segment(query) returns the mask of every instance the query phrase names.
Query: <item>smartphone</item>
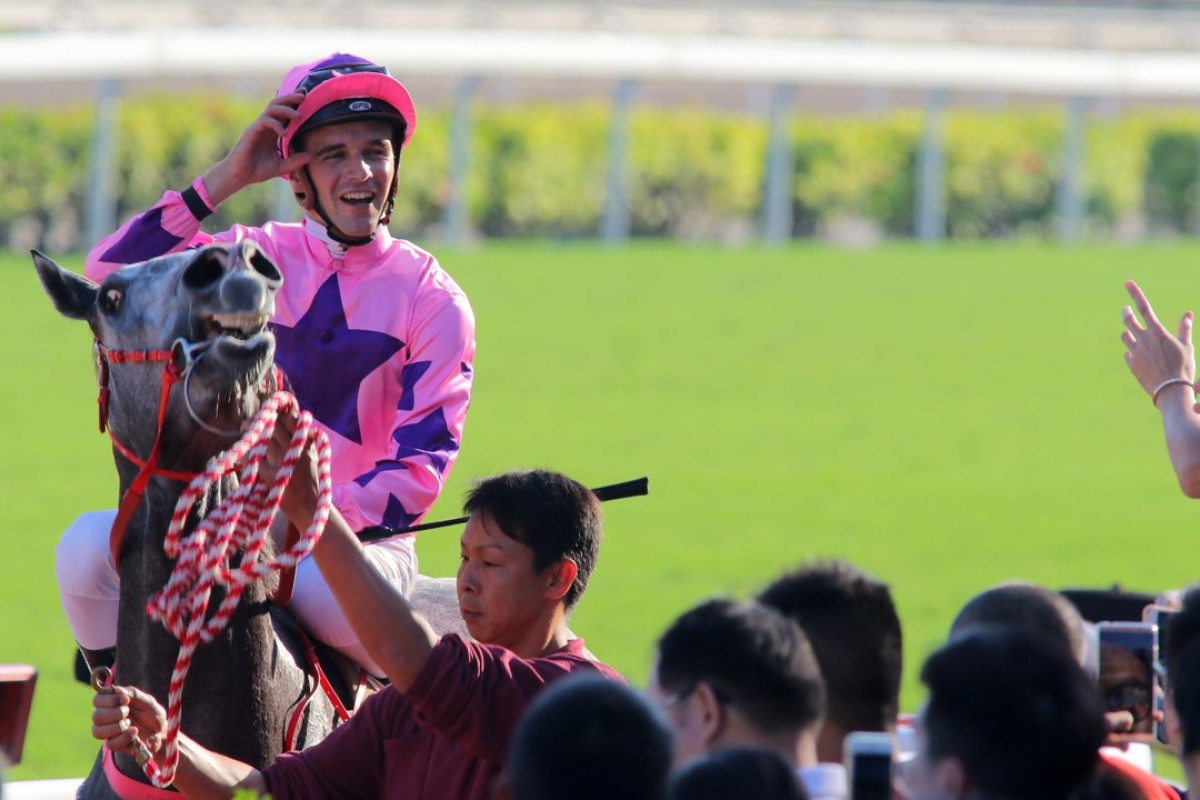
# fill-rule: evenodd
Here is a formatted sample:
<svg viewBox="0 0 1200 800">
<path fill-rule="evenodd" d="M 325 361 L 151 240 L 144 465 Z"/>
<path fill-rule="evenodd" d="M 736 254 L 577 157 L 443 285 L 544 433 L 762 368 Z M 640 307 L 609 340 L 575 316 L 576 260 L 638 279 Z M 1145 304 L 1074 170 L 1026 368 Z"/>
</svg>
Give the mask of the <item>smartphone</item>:
<svg viewBox="0 0 1200 800">
<path fill-rule="evenodd" d="M 1145 621 L 1156 628 L 1155 703 L 1154 739 L 1165 747 L 1170 744 L 1166 729 L 1164 705 L 1167 687 L 1165 683 L 1166 665 L 1169 658 L 1169 638 L 1171 617 L 1177 613 L 1179 609 L 1156 605 L 1147 606 L 1144 615 Z"/>
<path fill-rule="evenodd" d="M 1118 622 L 1102 622 L 1097 625 L 1098 685 L 1108 711 L 1129 711 L 1133 717 L 1132 738 L 1149 739 L 1154 732 L 1155 690 L 1154 671 L 1157 649 L 1157 627 L 1150 623 Z"/>
<path fill-rule="evenodd" d="M 844 743 L 844 757 L 849 790 L 849 800 L 891 800 L 893 793 L 893 768 L 895 748 L 895 738 L 890 734 L 879 732 L 852 732 L 846 736 Z"/>
</svg>

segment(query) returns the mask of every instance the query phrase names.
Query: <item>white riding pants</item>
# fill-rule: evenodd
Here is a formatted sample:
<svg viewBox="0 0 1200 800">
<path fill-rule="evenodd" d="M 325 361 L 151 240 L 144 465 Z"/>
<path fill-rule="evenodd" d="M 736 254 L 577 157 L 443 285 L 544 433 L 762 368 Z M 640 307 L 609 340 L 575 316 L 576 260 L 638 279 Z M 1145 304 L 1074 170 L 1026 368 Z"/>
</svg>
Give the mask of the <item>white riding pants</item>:
<svg viewBox="0 0 1200 800">
<path fill-rule="evenodd" d="M 116 644 L 119 594 L 119 575 L 113 563 L 109 546 L 109 534 L 116 515 L 116 510 L 90 511 L 75 519 L 63 534 L 56 549 L 56 574 L 64 611 L 77 641 L 84 649 L 99 650 L 112 647 Z M 297 567 L 291 607 L 308 632 L 354 660 L 374 675 L 383 676 L 382 670 L 369 656 L 349 624 L 313 559 L 305 557 Z M 411 595 L 419 568 L 412 535 L 398 536 L 365 544 L 364 551 L 371 563 L 406 596 Z"/>
</svg>

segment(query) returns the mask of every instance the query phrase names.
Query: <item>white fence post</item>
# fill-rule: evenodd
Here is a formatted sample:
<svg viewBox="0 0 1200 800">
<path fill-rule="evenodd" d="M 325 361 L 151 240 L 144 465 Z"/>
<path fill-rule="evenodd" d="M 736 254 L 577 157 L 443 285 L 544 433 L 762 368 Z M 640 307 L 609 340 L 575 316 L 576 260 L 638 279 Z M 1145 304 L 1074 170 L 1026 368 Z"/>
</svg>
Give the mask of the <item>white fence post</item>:
<svg viewBox="0 0 1200 800">
<path fill-rule="evenodd" d="M 1084 119 L 1088 100 L 1080 96 L 1071 96 L 1067 102 L 1060 176 L 1056 194 L 1057 238 L 1063 242 L 1077 241 L 1081 235 L 1085 213 L 1086 199 L 1082 178 L 1084 167 Z"/>
<path fill-rule="evenodd" d="M 449 188 L 449 199 L 445 208 L 443 220 L 446 240 L 456 246 L 465 244 L 468 236 L 469 218 L 467 203 L 467 187 L 472 126 L 471 105 L 480 84 L 480 78 L 475 75 L 469 75 L 461 80 L 455 95 L 451 135 Z"/>
<path fill-rule="evenodd" d="M 611 245 L 623 243 L 628 239 L 630 230 L 630 218 L 628 176 L 629 113 L 638 83 L 632 79 L 623 79 L 618 84 L 613 100 L 610 127 L 608 167 L 606 182 L 606 198 L 602 223 L 601 237 L 604 243 Z"/>
<path fill-rule="evenodd" d="M 794 172 L 793 156 L 788 124 L 790 106 L 794 91 L 793 85 L 781 84 L 775 87 L 771 99 L 766 172 L 763 203 L 764 207 L 763 238 L 768 244 L 779 245 L 791 239 L 793 210 L 792 195 L 792 184 Z"/>
<path fill-rule="evenodd" d="M 945 159 L 943 136 L 943 114 L 947 99 L 947 91 L 935 88 L 928 93 L 923 131 L 918 154 L 917 168 L 916 237 L 923 242 L 939 242 L 944 239 L 946 230 Z"/>
<path fill-rule="evenodd" d="M 98 82 L 95 121 L 91 146 L 88 188 L 85 212 L 85 224 L 86 246 L 93 247 L 103 237 L 112 233 L 116 227 L 116 175 L 117 155 L 116 130 L 119 114 L 121 81 L 107 76 Z"/>
</svg>

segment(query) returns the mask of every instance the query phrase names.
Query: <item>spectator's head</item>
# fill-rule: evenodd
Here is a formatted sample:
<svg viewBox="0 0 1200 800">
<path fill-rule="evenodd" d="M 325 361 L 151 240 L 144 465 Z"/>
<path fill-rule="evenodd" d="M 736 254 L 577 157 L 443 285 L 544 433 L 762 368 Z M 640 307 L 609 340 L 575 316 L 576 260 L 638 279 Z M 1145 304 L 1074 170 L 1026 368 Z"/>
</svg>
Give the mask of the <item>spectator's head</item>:
<svg viewBox="0 0 1200 800">
<path fill-rule="evenodd" d="M 950 633 L 951 638 L 977 625 L 998 625 L 1024 631 L 1043 638 L 1057 646 L 1061 646 L 1082 665 L 1087 660 L 1088 648 L 1082 617 L 1071 602 L 1059 593 L 1032 583 L 1013 581 L 1000 584 L 975 596 L 964 605 L 952 623 Z"/>
<path fill-rule="evenodd" d="M 852 731 L 894 731 L 898 713 L 902 670 L 902 634 L 900 621 L 888 586 L 844 561 L 830 561 L 803 565 L 774 581 L 759 595 L 759 601 L 782 612 L 801 626 L 819 662 L 826 688 L 826 717 L 818 745 L 821 762 L 842 762 L 842 746 L 845 736 Z"/>
<path fill-rule="evenodd" d="M 1092 779 L 1105 735 L 1104 707 L 1092 681 L 1064 648 L 1050 645 L 1042 638 L 1000 626 L 977 626 L 954 638 L 927 659 L 920 676 L 928 688 L 928 699 L 917 720 L 917 753 L 902 775 L 914 795 L 939 794 L 1031 800 L 1062 800 Z"/>
<path fill-rule="evenodd" d="M 565 618 L 582 594 L 597 560 L 602 533 L 602 516 L 599 501 L 589 489 L 562 474 L 543 470 L 509 472 L 481 481 L 469 494 L 463 509 L 471 516 L 461 537 L 461 558 L 457 582 L 460 605 L 469 633 L 481 642 L 500 644 L 523 654 L 522 643 L 548 619 Z"/>
<path fill-rule="evenodd" d="M 291 173 L 289 179 L 297 201 L 314 221 L 324 224 L 331 238 L 346 245 L 360 245 L 371 241 L 379 227 L 387 225 L 394 207 L 401 150 L 416 129 L 416 115 L 412 99 L 405 87 L 382 66 L 358 56 L 338 52 L 316 61 L 293 67 L 285 77 L 276 97 L 303 93 L 295 119 L 287 123 L 276 145 L 284 159 L 303 151 L 312 154 L 312 159 Z"/>
<path fill-rule="evenodd" d="M 763 748 L 733 748 L 711 752 L 698 757 L 682 767 L 671 778 L 668 794 L 669 800 L 744 800 L 749 797 L 758 800 L 808 800 L 808 795 L 792 765 L 777 751 Z"/>
<path fill-rule="evenodd" d="M 823 708 L 823 690 L 819 667 L 804 634 L 797 625 L 774 610 L 754 602 L 712 598 L 680 616 L 659 639 L 656 663 L 650 680 L 650 693 L 663 707 L 676 735 L 676 764 L 681 764 L 708 750 L 739 746 L 775 748 L 796 766 L 816 763 L 815 745 Z"/>
<path fill-rule="evenodd" d="M 1200 791 L 1200 639 L 1193 638 L 1180 649 L 1172 647 L 1173 657 L 1169 663 L 1168 698 L 1168 725 L 1176 725 L 1173 740 L 1178 743 L 1178 753 L 1188 778 L 1188 784 L 1193 792 Z"/>
<path fill-rule="evenodd" d="M 510 746 L 502 781 L 511 800 L 552 800 L 568 795 L 577 800 L 627 798 L 634 800 L 660 800 L 664 797 L 672 760 L 671 733 L 660 713 L 641 695 L 626 685 L 597 676 L 568 676 L 552 685 L 536 698 L 520 720 Z"/>
<path fill-rule="evenodd" d="M 1167 655 L 1167 665 L 1170 670 L 1174 661 L 1188 646 L 1191 642 L 1200 638 L 1200 582 L 1186 588 L 1180 598 L 1178 612 L 1171 616 L 1168 625 L 1168 640 L 1170 644 L 1170 651 Z"/>
</svg>

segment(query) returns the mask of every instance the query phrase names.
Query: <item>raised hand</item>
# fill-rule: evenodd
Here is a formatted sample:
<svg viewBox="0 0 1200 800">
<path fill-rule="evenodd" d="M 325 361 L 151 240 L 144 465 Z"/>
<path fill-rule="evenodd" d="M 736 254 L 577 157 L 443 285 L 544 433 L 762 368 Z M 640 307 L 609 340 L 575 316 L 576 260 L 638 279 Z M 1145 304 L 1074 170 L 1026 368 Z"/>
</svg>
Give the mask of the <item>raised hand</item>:
<svg viewBox="0 0 1200 800">
<path fill-rule="evenodd" d="M 1122 311 L 1122 319 L 1126 328 L 1121 337 L 1126 347 L 1125 359 L 1130 369 L 1145 391 L 1157 402 L 1160 393 L 1177 384 L 1191 386 L 1195 384 L 1195 356 L 1192 338 L 1193 314 L 1190 310 L 1184 314 L 1174 335 L 1167 330 L 1158 319 L 1145 295 L 1134 281 L 1126 281 L 1126 287 L 1136 308 L 1125 306 Z"/>
<path fill-rule="evenodd" d="M 297 108 L 304 97 L 303 93 L 297 92 L 274 98 L 259 117 L 246 129 L 228 154 L 204 174 L 203 179 L 211 199 L 218 204 L 247 186 L 291 173 L 306 164 L 312 157 L 306 153 L 296 153 L 286 159 L 281 157 L 277 148 L 277 142 L 287 126 L 299 116 Z"/>
</svg>

